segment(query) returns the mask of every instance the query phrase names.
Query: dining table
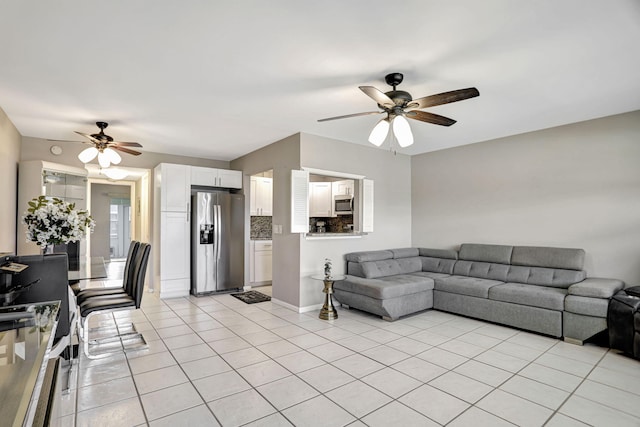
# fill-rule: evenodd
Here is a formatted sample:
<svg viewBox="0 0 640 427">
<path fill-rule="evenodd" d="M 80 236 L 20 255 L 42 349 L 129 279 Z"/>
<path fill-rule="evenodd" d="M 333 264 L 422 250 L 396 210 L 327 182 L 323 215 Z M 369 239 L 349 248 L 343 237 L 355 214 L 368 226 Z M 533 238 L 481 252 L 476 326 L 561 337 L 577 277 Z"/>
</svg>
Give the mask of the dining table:
<svg viewBox="0 0 640 427">
<path fill-rule="evenodd" d="M 94 280 L 107 278 L 107 273 L 104 258 L 100 256 L 91 257 L 87 256 L 88 257 L 80 257 L 77 270 L 71 268 L 68 272 L 68 279 L 70 283 L 76 283 L 81 280 Z"/>
</svg>

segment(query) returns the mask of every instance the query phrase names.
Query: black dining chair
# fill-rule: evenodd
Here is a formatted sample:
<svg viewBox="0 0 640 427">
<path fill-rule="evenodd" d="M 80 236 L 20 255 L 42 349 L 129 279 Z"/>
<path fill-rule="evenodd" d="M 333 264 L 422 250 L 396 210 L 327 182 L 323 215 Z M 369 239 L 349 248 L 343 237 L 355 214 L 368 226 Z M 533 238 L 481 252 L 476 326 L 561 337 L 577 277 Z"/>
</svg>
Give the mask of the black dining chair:
<svg viewBox="0 0 640 427">
<path fill-rule="evenodd" d="M 127 288 L 130 288 L 133 277 L 135 265 L 134 260 L 141 244 L 137 241 L 131 241 L 123 273 L 123 279 L 122 286 L 102 288 L 95 288 L 83 289 L 76 293 L 76 300 L 78 305 L 80 305 L 88 298 L 100 296 L 122 296 L 122 294 L 127 294 Z"/>
<path fill-rule="evenodd" d="M 91 359 L 95 359 L 105 357 L 113 352 L 108 352 L 97 354 L 90 353 L 90 345 L 92 340 L 89 334 L 91 330 L 89 327 L 91 318 L 96 315 L 109 313 L 113 315 L 114 312 L 126 310 L 134 310 L 140 308 L 142 298 L 144 290 L 144 284 L 151 245 L 141 242 L 134 258 L 134 263 L 133 276 L 131 282 L 131 286 L 127 293 L 116 296 L 117 295 L 95 296 L 87 299 L 79 305 L 80 319 L 79 328 L 82 330 L 81 335 L 85 355 Z M 122 342 L 125 338 L 128 340 L 138 338 L 146 345 L 144 338 L 140 333 L 135 332 L 120 335 L 116 333 L 114 337 Z"/>
</svg>

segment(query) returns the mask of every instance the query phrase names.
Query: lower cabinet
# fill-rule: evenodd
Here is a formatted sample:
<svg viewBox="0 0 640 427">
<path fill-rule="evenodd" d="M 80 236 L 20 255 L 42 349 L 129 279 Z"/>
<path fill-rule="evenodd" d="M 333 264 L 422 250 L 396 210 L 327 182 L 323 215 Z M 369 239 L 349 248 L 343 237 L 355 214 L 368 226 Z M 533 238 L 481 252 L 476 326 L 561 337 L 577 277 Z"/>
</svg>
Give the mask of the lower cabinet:
<svg viewBox="0 0 640 427">
<path fill-rule="evenodd" d="M 188 220 L 188 214 L 185 212 L 161 212 L 161 242 L 160 277 L 161 281 L 160 286 L 160 298 L 168 298 L 185 296 L 189 295 L 190 281 L 190 224 Z"/>
<path fill-rule="evenodd" d="M 257 284 L 264 284 L 264 282 L 272 282 L 272 240 L 252 240 L 250 247 L 250 282 Z"/>
</svg>

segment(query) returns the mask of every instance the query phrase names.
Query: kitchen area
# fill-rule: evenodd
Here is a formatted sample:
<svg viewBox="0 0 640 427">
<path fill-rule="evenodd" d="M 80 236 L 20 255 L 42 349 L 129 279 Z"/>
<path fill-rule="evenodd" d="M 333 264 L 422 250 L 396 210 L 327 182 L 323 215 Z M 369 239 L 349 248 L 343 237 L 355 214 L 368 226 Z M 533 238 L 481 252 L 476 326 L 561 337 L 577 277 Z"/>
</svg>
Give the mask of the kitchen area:
<svg viewBox="0 0 640 427">
<path fill-rule="evenodd" d="M 273 199 L 273 171 L 269 170 L 250 177 L 250 238 L 249 261 L 249 283 L 251 287 L 267 286 L 272 284 L 272 231 Z"/>
<path fill-rule="evenodd" d="M 309 179 L 309 234 L 318 236 L 350 233 L 354 233 L 354 204 L 355 180 L 310 174 Z"/>
</svg>

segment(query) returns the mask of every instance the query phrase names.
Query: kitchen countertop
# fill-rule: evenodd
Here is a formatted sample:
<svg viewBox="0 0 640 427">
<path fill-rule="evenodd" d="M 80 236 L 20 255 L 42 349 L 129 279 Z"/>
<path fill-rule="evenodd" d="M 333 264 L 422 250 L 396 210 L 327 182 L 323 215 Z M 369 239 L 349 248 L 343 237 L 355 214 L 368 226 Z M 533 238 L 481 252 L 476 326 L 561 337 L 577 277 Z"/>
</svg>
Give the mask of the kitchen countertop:
<svg viewBox="0 0 640 427">
<path fill-rule="evenodd" d="M 250 240 L 272 240 L 272 237 L 250 237 Z"/>
<path fill-rule="evenodd" d="M 57 316 L 60 305 L 58 301 L 4 307 L 0 308 L 0 314 L 7 316 L 14 315 L 20 319 L 0 322 L 0 346 L 4 348 L 5 352 L 0 358 L 0 396 L 4 397 L 0 407 L 0 418 L 3 424 L 18 426 L 31 424 L 34 415 L 48 357 L 57 324 Z"/>
<path fill-rule="evenodd" d="M 360 238 L 368 233 L 356 232 L 324 232 L 320 233 L 314 232 L 316 233 L 306 233 L 306 238 L 311 240 L 316 239 L 344 238 Z"/>
</svg>

